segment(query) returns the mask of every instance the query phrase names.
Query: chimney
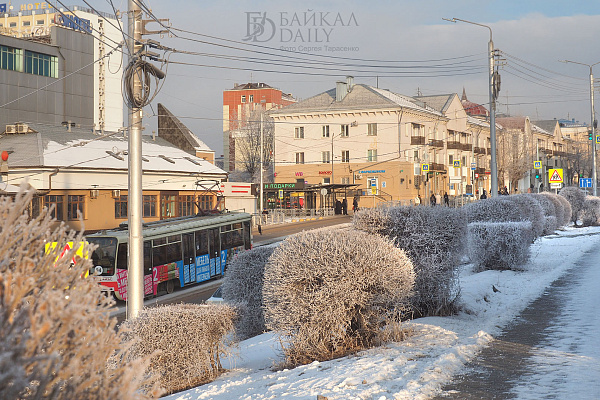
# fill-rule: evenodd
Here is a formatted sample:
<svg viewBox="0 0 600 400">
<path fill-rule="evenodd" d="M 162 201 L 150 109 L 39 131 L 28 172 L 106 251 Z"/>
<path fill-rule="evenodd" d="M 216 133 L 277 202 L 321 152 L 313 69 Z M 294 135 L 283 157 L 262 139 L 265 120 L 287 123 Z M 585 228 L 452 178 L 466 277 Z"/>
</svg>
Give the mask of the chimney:
<svg viewBox="0 0 600 400">
<path fill-rule="evenodd" d="M 340 102 L 344 99 L 348 92 L 347 85 L 347 83 L 342 81 L 338 81 L 337 83 L 336 81 L 336 102 Z"/>
<path fill-rule="evenodd" d="M 349 93 L 352 89 L 354 85 L 354 77 L 352 76 L 347 76 L 346 79 L 347 86 L 347 90 Z"/>
</svg>

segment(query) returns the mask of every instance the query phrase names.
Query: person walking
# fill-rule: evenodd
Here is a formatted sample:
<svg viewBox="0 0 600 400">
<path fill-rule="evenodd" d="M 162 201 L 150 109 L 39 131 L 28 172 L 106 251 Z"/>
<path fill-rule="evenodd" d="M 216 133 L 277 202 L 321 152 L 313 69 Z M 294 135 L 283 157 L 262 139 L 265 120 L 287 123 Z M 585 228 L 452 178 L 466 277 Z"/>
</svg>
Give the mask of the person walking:
<svg viewBox="0 0 600 400">
<path fill-rule="evenodd" d="M 416 206 L 419 206 L 421 204 L 421 200 L 420 195 L 417 195 L 417 196 L 414 200 Z"/>
<path fill-rule="evenodd" d="M 447 193 L 446 191 L 443 197 L 445 206 L 448 206 L 449 208 L 449 197 Z"/>
<path fill-rule="evenodd" d="M 348 209 L 348 205 L 347 200 L 345 197 L 342 202 L 342 214 L 344 215 L 348 215 L 347 211 Z"/>
<path fill-rule="evenodd" d="M 487 199 L 486 191 L 487 190 L 483 189 L 483 192 L 481 196 L 480 195 L 480 199 Z"/>
<path fill-rule="evenodd" d="M 356 213 L 359 209 L 358 205 L 358 201 L 356 197 L 354 197 L 353 200 L 353 213 Z"/>
<path fill-rule="evenodd" d="M 436 204 L 436 198 L 434 193 L 432 193 L 430 197 L 430 204 L 431 206 L 435 206 Z"/>
</svg>

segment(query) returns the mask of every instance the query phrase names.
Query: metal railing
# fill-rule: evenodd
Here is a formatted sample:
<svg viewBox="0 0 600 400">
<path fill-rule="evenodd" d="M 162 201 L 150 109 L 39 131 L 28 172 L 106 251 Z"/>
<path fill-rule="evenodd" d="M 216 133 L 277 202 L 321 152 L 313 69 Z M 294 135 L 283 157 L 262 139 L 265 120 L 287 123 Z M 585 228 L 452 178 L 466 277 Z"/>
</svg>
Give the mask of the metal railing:
<svg viewBox="0 0 600 400">
<path fill-rule="evenodd" d="M 285 209 L 271 210 L 267 213 L 261 214 L 256 213 L 252 215 L 252 222 L 253 226 L 279 224 L 293 221 L 291 220 L 306 218 L 311 218 L 328 217 L 334 215 L 334 208 L 323 208 L 321 209 Z"/>
</svg>

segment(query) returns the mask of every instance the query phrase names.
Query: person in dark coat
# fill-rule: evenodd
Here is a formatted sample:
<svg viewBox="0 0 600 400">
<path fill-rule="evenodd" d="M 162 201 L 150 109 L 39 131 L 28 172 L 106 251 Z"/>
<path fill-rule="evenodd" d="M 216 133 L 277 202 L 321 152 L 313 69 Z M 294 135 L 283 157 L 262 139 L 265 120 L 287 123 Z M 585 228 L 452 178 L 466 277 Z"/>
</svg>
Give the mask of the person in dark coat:
<svg viewBox="0 0 600 400">
<path fill-rule="evenodd" d="M 358 201 L 356 197 L 354 197 L 353 202 L 353 211 L 354 213 L 358 211 L 359 210 Z"/>
<path fill-rule="evenodd" d="M 348 205 L 347 200 L 345 197 L 342 202 L 342 214 L 344 215 L 348 215 L 347 211 L 348 209 Z"/>
<path fill-rule="evenodd" d="M 336 200 L 335 204 L 335 208 L 334 212 L 337 216 L 338 215 L 342 213 L 342 203 L 338 200 Z"/>
<path fill-rule="evenodd" d="M 430 197 L 430 204 L 431 206 L 435 206 L 436 204 L 436 198 L 434 194 L 432 193 Z"/>
<path fill-rule="evenodd" d="M 444 201 L 444 204 L 447 206 L 449 206 L 449 197 L 446 191 L 443 197 Z"/>
<path fill-rule="evenodd" d="M 482 195 L 481 194 L 480 199 L 487 199 L 486 191 L 484 188 Z"/>
</svg>

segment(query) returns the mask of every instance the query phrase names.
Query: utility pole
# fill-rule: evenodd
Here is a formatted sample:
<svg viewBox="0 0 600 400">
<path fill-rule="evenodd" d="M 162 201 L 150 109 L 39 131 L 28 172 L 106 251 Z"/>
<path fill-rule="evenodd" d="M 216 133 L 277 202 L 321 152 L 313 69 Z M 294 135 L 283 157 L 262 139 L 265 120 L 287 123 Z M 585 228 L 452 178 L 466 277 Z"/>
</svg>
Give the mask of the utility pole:
<svg viewBox="0 0 600 400">
<path fill-rule="evenodd" d="M 591 138 L 592 167 L 592 183 L 593 195 L 597 197 L 597 166 L 596 143 L 596 134 L 597 122 L 595 117 L 594 98 L 594 91 L 593 66 L 600 64 L 600 61 L 593 64 L 588 64 L 567 60 L 558 60 L 565 63 L 570 63 L 582 65 L 589 67 L 590 87 L 590 97 L 591 119 L 591 125 L 590 125 L 592 137 Z"/>
<path fill-rule="evenodd" d="M 264 208 L 263 199 L 263 160 L 264 148 L 263 113 L 261 113 L 260 118 L 260 175 L 260 202 L 259 200 L 260 210 L 259 209 L 261 221 L 262 221 L 262 213 Z"/>
<path fill-rule="evenodd" d="M 142 218 L 142 160 L 141 156 L 142 148 L 142 108 L 129 107 L 128 165 L 129 169 L 128 190 L 128 227 L 129 231 L 128 262 L 128 287 L 127 299 L 128 303 L 127 318 L 136 318 L 143 307 L 144 290 Z M 132 52 L 129 57 L 137 57 L 142 47 L 142 12 L 137 2 L 133 0 L 128 1 L 128 32 L 130 44 L 129 48 Z M 142 93 L 141 81 L 138 73 L 133 73 L 133 97 L 142 98 Z"/>
<path fill-rule="evenodd" d="M 490 162 L 491 182 L 491 196 L 496 196 L 498 192 L 497 160 L 496 141 L 496 127 L 495 120 L 496 104 L 495 100 L 499 92 L 499 80 L 497 80 L 498 75 L 495 71 L 495 55 L 494 46 L 492 38 L 492 30 L 489 26 L 466 20 L 455 18 L 450 19 L 442 18 L 444 20 L 455 23 L 459 21 L 487 28 L 490 33 L 490 39 L 488 43 L 489 78 L 489 96 L 490 118 L 490 142 L 491 158 Z"/>
</svg>

